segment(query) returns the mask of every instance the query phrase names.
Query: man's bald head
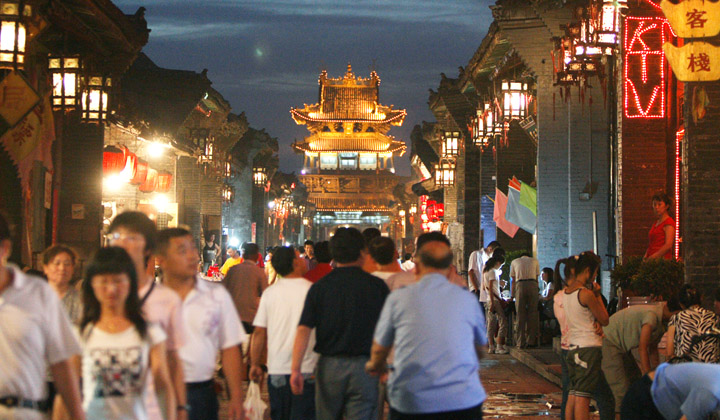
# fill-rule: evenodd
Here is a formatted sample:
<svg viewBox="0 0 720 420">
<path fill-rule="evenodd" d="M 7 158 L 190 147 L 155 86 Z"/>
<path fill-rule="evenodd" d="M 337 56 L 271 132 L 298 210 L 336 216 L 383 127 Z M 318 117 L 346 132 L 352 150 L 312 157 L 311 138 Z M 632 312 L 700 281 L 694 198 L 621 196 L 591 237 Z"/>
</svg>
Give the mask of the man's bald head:
<svg viewBox="0 0 720 420">
<path fill-rule="evenodd" d="M 453 261 L 453 253 L 450 247 L 443 241 L 428 241 L 422 245 L 422 246 L 418 251 L 419 263 L 426 268 L 432 270 L 441 270 L 448 269 L 451 265 Z"/>
</svg>

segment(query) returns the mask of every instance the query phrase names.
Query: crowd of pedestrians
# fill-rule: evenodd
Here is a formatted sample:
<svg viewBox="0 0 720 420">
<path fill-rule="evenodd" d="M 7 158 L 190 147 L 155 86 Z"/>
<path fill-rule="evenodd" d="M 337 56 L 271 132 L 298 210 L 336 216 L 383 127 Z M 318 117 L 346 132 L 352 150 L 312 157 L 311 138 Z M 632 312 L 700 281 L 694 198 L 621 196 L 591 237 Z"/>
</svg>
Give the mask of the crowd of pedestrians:
<svg viewBox="0 0 720 420">
<path fill-rule="evenodd" d="M 270 249 L 265 264 L 256 243 L 227 247 L 227 258 L 216 277 L 202 277 L 218 259 L 218 244 L 209 236 L 200 250 L 191 232 L 182 228 L 158 229 L 143 212 L 124 212 L 110 222 L 104 246 L 87 263 L 79 285 L 71 283 L 78 261 L 73 249 L 59 244 L 48 248 L 41 259 L 45 281 L 7 262 L 12 247 L 10 227 L 0 215 L 0 420 L 21 419 L 219 419 L 218 385 L 226 392 L 228 419 L 245 420 L 243 380 L 267 385 L 272 420 L 385 419 L 427 419 L 450 420 L 481 419 L 486 396 L 478 370 L 483 353 L 507 354 L 509 339 L 519 348 L 539 345 L 538 308 L 542 300 L 551 303 L 560 331 L 563 360 L 563 419 L 589 419 L 591 398 L 595 400 L 602 419 L 704 419 L 720 407 L 720 343 L 718 315 L 700 306 L 702 297 L 694 287 L 686 286 L 678 298 L 665 303 L 628 307 L 609 316 L 596 279 L 602 262 L 592 251 L 559 260 L 554 269 L 539 269 L 538 261 L 527 253 L 509 263 L 509 285 L 500 278 L 507 254 L 497 241 L 471 254 L 467 282 L 456 271 L 450 240 L 439 232 L 424 233 L 416 239 L 414 256 L 403 261 L 393 241 L 374 229 L 338 228 L 329 241 Z M 666 358 L 690 363 L 659 364 L 658 343 L 669 325 Z M 511 338 L 507 293 L 514 299 L 517 325 Z M 537 279 L 553 282 L 542 295 Z"/>
</svg>

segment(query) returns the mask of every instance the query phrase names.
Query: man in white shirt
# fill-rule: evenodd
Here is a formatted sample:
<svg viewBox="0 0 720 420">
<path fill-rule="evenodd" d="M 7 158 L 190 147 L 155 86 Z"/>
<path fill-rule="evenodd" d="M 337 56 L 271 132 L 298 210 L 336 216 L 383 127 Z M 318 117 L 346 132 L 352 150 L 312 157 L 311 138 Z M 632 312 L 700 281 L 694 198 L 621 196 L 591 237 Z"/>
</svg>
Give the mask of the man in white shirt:
<svg viewBox="0 0 720 420">
<path fill-rule="evenodd" d="M 219 407 L 213 379 L 217 354 L 221 352 L 223 370 L 228 383 L 230 398 L 228 414 L 230 420 L 244 419 L 241 367 L 241 355 L 238 345 L 246 341 L 248 337 L 243 328 L 230 295 L 222 285 L 209 282 L 198 277 L 197 269 L 199 262 L 198 249 L 190 232 L 180 228 L 171 228 L 158 232 L 157 258 L 163 273 L 165 284 L 177 293 L 182 300 L 182 317 L 185 329 L 186 340 L 179 350 L 185 376 L 190 420 L 218 420 Z"/>
<path fill-rule="evenodd" d="M 468 289 L 477 296 L 483 313 L 485 313 L 485 306 L 489 299 L 487 291 L 483 284 L 483 272 L 484 266 L 488 259 L 492 256 L 495 249 L 501 246 L 498 241 L 492 241 L 488 246 L 472 252 L 469 257 L 468 272 Z"/>
<path fill-rule="evenodd" d="M 23 273 L 17 266 L 6 263 L 12 251 L 10 228 L 5 218 L 0 213 L 0 420 L 40 420 L 46 418 L 45 413 L 48 408 L 46 378 L 48 367 L 53 376 L 57 390 L 73 419 L 86 419 L 81 404 L 78 375 L 71 365 L 70 358 L 81 353 L 81 349 L 73 332 L 71 324 L 56 294 L 44 280 Z"/>
<path fill-rule="evenodd" d="M 318 354 L 312 351 L 306 352 L 301 367 L 301 372 L 304 378 L 303 394 L 293 396 L 290 385 L 292 352 L 296 329 L 300 319 L 307 293 L 313 284 L 302 277 L 307 270 L 306 260 L 292 247 L 281 247 L 274 252 L 271 260 L 280 277 L 273 286 L 268 288 L 262 296 L 257 314 L 254 320 L 254 328 L 251 350 L 251 363 L 250 378 L 256 382 L 262 382 L 263 372 L 260 365 L 263 353 L 267 349 L 268 390 L 272 420 L 286 420 L 315 419 L 315 381 L 313 373 L 318 359 Z M 309 345 L 314 346 L 315 338 L 312 333 Z"/>
<path fill-rule="evenodd" d="M 539 262 L 528 253 L 524 253 L 521 257 L 513 260 L 510 267 L 511 287 L 512 295 L 515 299 L 516 309 L 518 320 L 518 329 L 516 335 L 518 348 L 523 348 L 529 345 L 538 345 L 539 315 L 538 311 L 539 291 L 538 278 L 540 274 Z"/>
</svg>

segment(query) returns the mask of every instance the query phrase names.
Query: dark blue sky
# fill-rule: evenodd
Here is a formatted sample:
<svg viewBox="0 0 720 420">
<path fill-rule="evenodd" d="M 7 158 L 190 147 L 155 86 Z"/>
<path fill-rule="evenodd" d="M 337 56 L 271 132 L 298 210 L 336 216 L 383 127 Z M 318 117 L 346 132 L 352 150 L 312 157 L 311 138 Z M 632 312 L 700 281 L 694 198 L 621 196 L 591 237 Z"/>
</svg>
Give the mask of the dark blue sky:
<svg viewBox="0 0 720 420">
<path fill-rule="evenodd" d="M 388 133 L 408 143 L 413 125 L 434 119 L 427 106 L 428 89 L 437 87 L 441 72 L 455 78 L 458 66 L 466 65 L 485 35 L 492 19 L 488 0 L 358 0 L 352 1 L 302 0 L 154 0 L 144 3 L 133 0 L 114 0 L 125 13 L 134 13 L 139 6 L 147 7 L 146 18 L 151 29 L 150 40 L 144 51 L 161 67 L 200 71 L 206 67 L 213 85 L 231 104 L 235 113 L 245 112 L 252 127 L 265 129 L 280 141 L 280 164 L 283 171 L 299 171 L 303 159 L 292 152 L 289 145 L 295 138 L 300 139 L 308 133 L 304 126 L 297 126 L 290 117 L 289 108 L 317 102 L 317 77 L 321 69 L 327 69 L 330 77 L 342 76 L 349 61 L 356 75 L 367 77 L 374 61 L 381 80 L 380 103 L 406 109 L 408 114 L 403 127 L 395 127 Z M 407 154 L 397 161 L 398 174 L 409 175 L 409 163 Z"/>
</svg>

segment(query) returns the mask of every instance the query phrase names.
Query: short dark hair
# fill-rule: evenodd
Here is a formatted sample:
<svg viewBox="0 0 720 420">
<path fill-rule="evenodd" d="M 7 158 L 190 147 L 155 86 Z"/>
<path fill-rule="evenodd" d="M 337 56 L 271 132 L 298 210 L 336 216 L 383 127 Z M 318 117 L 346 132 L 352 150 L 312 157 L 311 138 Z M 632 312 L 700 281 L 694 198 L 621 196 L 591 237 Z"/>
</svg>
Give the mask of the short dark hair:
<svg viewBox="0 0 720 420">
<path fill-rule="evenodd" d="M 416 248 L 418 252 L 422 247 L 425 244 L 429 242 L 436 241 L 442 242 L 446 244 L 451 248 L 451 244 L 448 238 L 443 233 L 436 231 L 432 231 L 434 232 L 429 232 L 421 234 L 417 239 L 416 244 Z"/>
<path fill-rule="evenodd" d="M 314 254 L 317 262 L 322 263 L 330 263 L 332 259 L 331 255 L 328 241 L 322 241 L 315 244 L 314 249 Z"/>
<path fill-rule="evenodd" d="M 120 227 L 123 227 L 133 232 L 140 234 L 144 237 L 146 243 L 145 247 L 145 251 L 154 251 L 155 249 L 157 238 L 157 228 L 155 223 L 144 213 L 137 211 L 126 211 L 114 217 L 108 228 L 108 232 L 112 232 Z"/>
<path fill-rule="evenodd" d="M 687 284 L 682 287 L 678 297 L 680 303 L 685 308 L 690 308 L 691 306 L 700 305 L 702 301 L 702 294 L 698 289 L 693 286 Z"/>
<path fill-rule="evenodd" d="M 426 250 L 419 248 L 418 254 L 419 254 L 420 261 L 424 266 L 439 269 L 446 269 L 450 267 L 453 261 L 453 252 L 449 247 L 447 254 L 440 258 L 438 258 Z"/>
<path fill-rule="evenodd" d="M 544 267 L 541 271 L 544 273 L 548 274 L 549 278 L 552 280 L 554 273 L 554 272 L 553 268 L 549 267 Z"/>
<path fill-rule="evenodd" d="M 383 235 L 382 234 L 380 230 L 376 228 L 372 227 L 370 227 L 362 231 L 362 235 L 364 239 L 365 246 L 369 246 L 373 239 L 374 239 Z"/>
<path fill-rule="evenodd" d="M 91 260 L 86 270 L 82 286 L 83 311 L 80 324 L 81 332 L 90 324 L 97 322 L 100 318 L 101 307 L 91 283 L 94 276 L 105 274 L 126 274 L 130 281 L 130 290 L 125 302 L 125 315 L 135 327 L 140 336 L 144 338 L 147 332 L 147 323 L 143 316 L 140 299 L 138 293 L 138 276 L 133 261 L 124 249 L 119 247 L 108 247 L 99 249 Z"/>
<path fill-rule="evenodd" d="M 11 236 L 12 234 L 9 222 L 8 221 L 5 216 L 0 211 L 0 241 L 9 240 L 11 240 Z"/>
<path fill-rule="evenodd" d="M 355 262 L 360 258 L 362 250 L 365 249 L 365 244 L 363 236 L 357 229 L 350 227 L 340 227 L 335 232 L 330 241 L 330 252 L 333 259 L 338 263 L 343 264 Z"/>
<path fill-rule="evenodd" d="M 166 255 L 167 249 L 171 240 L 175 238 L 184 237 L 193 235 L 187 229 L 181 228 L 169 228 L 161 230 L 157 235 L 157 240 L 156 253 L 162 255 Z"/>
<path fill-rule="evenodd" d="M 500 247 L 494 249 L 493 252 L 492 256 L 504 257 L 506 256 L 506 252 L 504 248 Z"/>
<path fill-rule="evenodd" d="M 252 259 L 258 257 L 259 253 L 259 248 L 257 244 L 250 242 L 246 242 L 241 245 L 242 253 L 243 257 Z"/>
<path fill-rule="evenodd" d="M 43 252 L 42 257 L 42 261 L 43 265 L 47 265 L 57 256 L 64 253 L 69 255 L 74 266 L 77 262 L 77 255 L 75 251 L 71 248 L 64 245 L 58 244 L 50 247 Z"/>
<path fill-rule="evenodd" d="M 501 246 L 500 242 L 496 240 L 492 241 L 487 245 L 487 249 L 488 248 L 492 247 L 493 249 L 498 248 L 502 247 Z"/>
<path fill-rule="evenodd" d="M 311 240 L 305 240 L 304 242 L 304 246 L 305 246 L 309 245 L 314 246 L 314 242 Z"/>
<path fill-rule="evenodd" d="M 293 262 L 296 256 L 295 249 L 292 247 L 280 247 L 274 251 L 271 258 L 271 262 L 272 266 L 279 275 L 284 277 L 293 272 Z"/>
<path fill-rule="evenodd" d="M 381 237 L 376 238 L 371 241 L 368 247 L 369 248 L 369 252 L 372 257 L 378 264 L 383 265 L 389 264 L 393 261 L 395 254 L 395 246 L 393 240 L 387 237 Z"/>
<path fill-rule="evenodd" d="M 672 205 L 672 201 L 668 194 L 664 192 L 657 192 L 652 196 L 652 200 L 650 201 L 656 201 L 665 203 L 667 206 L 671 207 Z"/>
</svg>

